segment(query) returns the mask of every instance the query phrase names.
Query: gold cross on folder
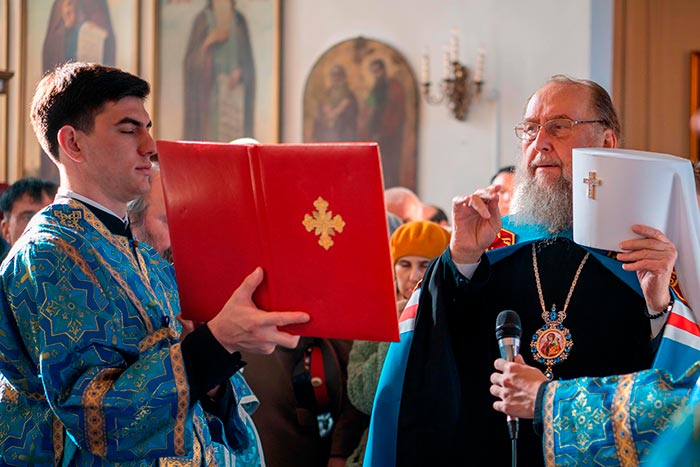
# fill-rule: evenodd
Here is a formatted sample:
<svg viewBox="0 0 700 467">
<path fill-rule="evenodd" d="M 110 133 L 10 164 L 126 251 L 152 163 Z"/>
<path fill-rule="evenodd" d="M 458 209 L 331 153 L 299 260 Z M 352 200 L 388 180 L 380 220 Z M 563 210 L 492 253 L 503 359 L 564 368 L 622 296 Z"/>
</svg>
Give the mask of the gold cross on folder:
<svg viewBox="0 0 700 467">
<path fill-rule="evenodd" d="M 588 199 L 595 199 L 595 188 L 602 185 L 602 180 L 598 179 L 595 171 L 590 171 L 588 178 L 583 178 L 583 182 L 588 185 Z"/>
<path fill-rule="evenodd" d="M 318 242 L 324 249 L 328 250 L 334 243 L 330 236 L 337 232 L 342 233 L 345 223 L 340 215 L 333 216 L 332 211 L 327 211 L 329 203 L 319 196 L 313 204 L 316 209 L 311 215 L 305 213 L 303 224 L 309 233 L 313 229 L 316 236 L 320 235 Z"/>
</svg>

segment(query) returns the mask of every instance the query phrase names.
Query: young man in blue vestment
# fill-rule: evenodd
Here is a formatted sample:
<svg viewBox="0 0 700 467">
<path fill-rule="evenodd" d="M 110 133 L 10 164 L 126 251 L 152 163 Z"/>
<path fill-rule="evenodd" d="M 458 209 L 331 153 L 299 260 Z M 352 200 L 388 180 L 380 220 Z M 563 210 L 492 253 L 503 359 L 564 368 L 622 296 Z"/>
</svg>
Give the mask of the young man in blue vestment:
<svg viewBox="0 0 700 467">
<path fill-rule="evenodd" d="M 37 138 L 60 172 L 60 186 L 54 203 L 37 213 L 2 265 L 0 312 L 0 466 L 119 466 L 216 465 L 255 466 L 265 465 L 245 403 L 251 395 L 239 371 L 244 365 L 239 351 L 271 353 L 277 345 L 294 348 L 300 338 L 281 331 L 276 327 L 309 320 L 304 312 L 269 312 L 257 308 L 250 297 L 264 276 L 259 267 L 239 286 L 217 316 L 199 328 L 187 321 L 185 334 L 179 320 L 180 308 L 173 268 L 151 246 L 132 240 L 126 203 L 148 192 L 151 160 L 157 149 L 150 132 L 151 120 L 143 104 L 150 91 L 147 81 L 117 69 L 88 63 L 67 63 L 46 74 L 39 83 L 32 103 L 31 119 Z"/>
<path fill-rule="evenodd" d="M 618 256 L 581 246 L 572 241 L 572 149 L 578 147 L 616 147 L 621 135 L 619 121 L 608 93 L 594 82 L 555 75 L 528 100 L 523 122 L 515 127 L 516 136 L 522 140 L 522 156 L 516 168 L 515 192 L 509 216 L 502 219 L 498 207 L 498 184 L 453 199 L 453 235 L 449 248 L 429 266 L 423 280 L 413 327 L 402 324 L 401 343 L 392 343 L 379 381 L 364 466 L 468 465 L 471 454 L 489 444 L 489 465 L 508 465 L 512 462 L 511 438 L 504 415 L 494 410 L 490 379 L 494 361 L 501 356 L 495 334 L 496 318 L 502 310 L 516 310 L 522 325 L 522 351 L 525 361 L 552 380 L 629 373 L 651 367 L 670 311 L 690 312 L 669 287 L 677 254 L 675 246 L 661 231 L 638 224 L 631 230 L 641 238 L 623 241 Z M 517 461 L 520 466 L 544 466 L 543 441 L 530 420 L 521 420 L 517 438 Z M 551 334 L 559 344 L 554 353 L 542 351 Z"/>
</svg>

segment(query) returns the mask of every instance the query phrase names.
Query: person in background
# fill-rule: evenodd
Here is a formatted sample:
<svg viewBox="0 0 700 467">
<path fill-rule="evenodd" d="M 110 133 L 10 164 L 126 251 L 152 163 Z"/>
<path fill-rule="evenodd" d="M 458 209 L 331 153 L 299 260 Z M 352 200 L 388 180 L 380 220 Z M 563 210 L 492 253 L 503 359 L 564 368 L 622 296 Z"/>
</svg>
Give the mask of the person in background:
<svg viewBox="0 0 700 467">
<path fill-rule="evenodd" d="M 661 334 L 670 311 L 686 316 L 690 313 L 669 287 L 677 255 L 676 247 L 661 231 L 637 224 L 631 230 L 639 237 L 622 242 L 615 258 L 572 241 L 573 210 L 571 172 L 573 147 L 616 147 L 620 136 L 619 121 L 608 92 L 595 82 L 556 75 L 533 94 L 527 103 L 523 121 L 514 128 L 523 152 L 516 170 L 515 193 L 509 216 L 500 217 L 498 186 L 493 185 L 453 199 L 453 228 L 450 247 L 430 265 L 423 278 L 416 319 L 401 333 L 401 342 L 391 344 L 381 376 L 372 415 L 365 466 L 461 465 L 488 444 L 491 465 L 506 465 L 512 462 L 511 438 L 504 415 L 492 409 L 490 389 L 494 361 L 501 355 L 494 334 L 496 319 L 502 310 L 517 310 L 521 318 L 522 342 L 533 344 L 523 352 L 526 360 L 553 380 L 627 373 L 650 368 L 654 362 L 657 336 Z M 530 423 L 520 420 L 517 455 L 523 465 L 544 465 L 542 439 Z M 565 348 L 556 356 L 540 354 L 538 343 L 554 331 Z"/>
<path fill-rule="evenodd" d="M 352 452 L 368 425 L 368 419 L 350 403 L 346 392 L 348 355 L 353 341 L 340 339 L 325 339 L 323 345 L 319 345 L 319 339 L 311 337 L 301 337 L 297 346 L 292 350 L 278 349 L 269 355 L 242 354 L 248 363 L 244 372 L 246 379 L 261 402 L 260 406 L 252 416 L 260 433 L 266 460 L 270 466 L 301 467 L 344 467 L 347 458 Z M 324 354 L 324 363 L 328 357 L 337 362 L 331 372 L 326 364 L 324 386 L 327 390 L 331 410 L 317 409 L 317 401 L 297 397 L 294 381 L 297 369 L 307 354 L 307 349 L 319 346 Z"/>
<path fill-rule="evenodd" d="M 429 262 L 448 246 L 450 239 L 450 232 L 443 228 L 436 229 L 437 224 L 430 221 L 412 221 L 403 224 L 397 228 L 390 238 L 391 255 L 393 262 L 397 302 L 407 302 L 424 274 Z"/>
<path fill-rule="evenodd" d="M 147 194 L 129 202 L 127 210 L 130 222 L 135 236 L 138 240 L 150 244 L 167 262 L 173 262 L 171 245 L 160 170 L 157 161 L 153 161 L 150 175 L 151 187 Z"/>
<path fill-rule="evenodd" d="M 396 284 L 397 304 L 397 313 L 401 314 L 422 277 L 430 260 L 439 255 L 449 245 L 450 232 L 432 221 L 409 221 L 398 227 L 391 237 L 390 244 Z M 350 352 L 348 367 L 348 395 L 352 404 L 367 415 L 371 413 L 378 381 L 389 345 L 389 342 L 363 341 L 355 341 Z M 366 430 L 360 443 L 347 461 L 347 467 L 362 467 L 367 438 Z"/>
<path fill-rule="evenodd" d="M 31 219 L 34 215 L 53 201 L 57 191 L 58 185 L 52 181 L 32 177 L 28 177 L 17 180 L 6 189 L 0 197 L 0 209 L 4 215 L 0 223 L 3 237 L 11 246 L 17 241 Z"/>
<path fill-rule="evenodd" d="M 242 407 L 250 393 L 239 371 L 245 364 L 240 351 L 270 353 L 279 345 L 294 348 L 300 337 L 280 331 L 278 326 L 309 321 L 308 313 L 267 311 L 256 307 L 251 296 L 264 277 L 262 269 L 257 267 L 237 288 L 222 309 L 210 322 L 197 326 L 182 318 L 173 267 L 161 258 L 150 245 L 133 241 L 127 213 L 127 202 L 149 192 L 151 160 L 156 154 L 156 144 L 150 133 L 151 120 L 143 104 L 151 89 L 145 80 L 119 69 L 91 63 L 68 62 L 47 73 L 38 83 L 31 107 L 31 121 L 39 142 L 59 170 L 61 182 L 54 203 L 36 214 L 1 266 L 0 331 L 0 431 L 3 435 L 0 453 L 3 465 L 123 466 L 164 465 L 265 465 L 252 423 Z"/>
<path fill-rule="evenodd" d="M 422 216 L 423 220 L 427 220 L 438 224 L 446 228 L 450 228 L 449 218 L 443 209 L 436 205 L 434 205 L 423 203 L 422 208 Z"/>
<path fill-rule="evenodd" d="M 510 210 L 510 205 L 513 193 L 513 186 L 515 170 L 515 166 L 511 165 L 502 167 L 492 176 L 490 183 L 492 185 L 500 185 L 499 196 L 499 212 L 502 217 L 508 215 Z"/>
<path fill-rule="evenodd" d="M 394 214 L 393 214 L 389 212 L 386 213 L 387 217 L 387 220 L 389 236 L 390 237 L 399 226 L 403 224 L 403 222 L 399 217 Z"/>
<path fill-rule="evenodd" d="M 384 189 L 384 200 L 387 211 L 397 216 L 404 222 L 423 220 L 423 204 L 415 193 L 407 187 L 392 187 Z"/>
</svg>

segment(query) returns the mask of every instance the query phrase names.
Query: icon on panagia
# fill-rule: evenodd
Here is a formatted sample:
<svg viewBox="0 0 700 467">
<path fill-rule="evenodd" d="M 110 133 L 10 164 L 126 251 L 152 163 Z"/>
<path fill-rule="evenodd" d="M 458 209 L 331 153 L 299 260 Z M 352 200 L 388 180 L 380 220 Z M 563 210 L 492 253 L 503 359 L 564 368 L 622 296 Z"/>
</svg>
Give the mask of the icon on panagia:
<svg viewBox="0 0 700 467">
<path fill-rule="evenodd" d="M 315 228 L 314 235 L 321 235 L 318 242 L 324 249 L 328 250 L 334 243 L 330 236 L 337 232 L 342 233 L 345 223 L 340 215 L 333 216 L 332 211 L 327 211 L 329 203 L 320 196 L 312 203 L 317 210 L 312 213 L 314 215 L 305 214 L 303 224 L 308 232 Z"/>
</svg>

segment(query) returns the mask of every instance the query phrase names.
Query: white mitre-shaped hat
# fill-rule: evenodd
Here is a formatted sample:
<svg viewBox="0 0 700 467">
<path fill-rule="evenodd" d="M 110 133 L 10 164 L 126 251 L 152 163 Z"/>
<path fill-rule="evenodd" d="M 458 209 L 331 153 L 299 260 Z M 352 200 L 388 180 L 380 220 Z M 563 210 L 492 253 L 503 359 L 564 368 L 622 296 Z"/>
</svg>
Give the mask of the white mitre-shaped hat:
<svg viewBox="0 0 700 467">
<path fill-rule="evenodd" d="M 572 173 L 573 199 L 573 236 L 577 243 L 596 248 L 618 251 L 620 242 L 638 237 L 631 229 L 632 224 L 645 224 L 661 231 L 677 246 L 678 258 L 675 267 L 681 289 L 700 323 L 700 210 L 696 193 L 692 164 L 688 159 L 661 153 L 622 149 L 598 148 L 574 148 L 573 152 Z"/>
</svg>

